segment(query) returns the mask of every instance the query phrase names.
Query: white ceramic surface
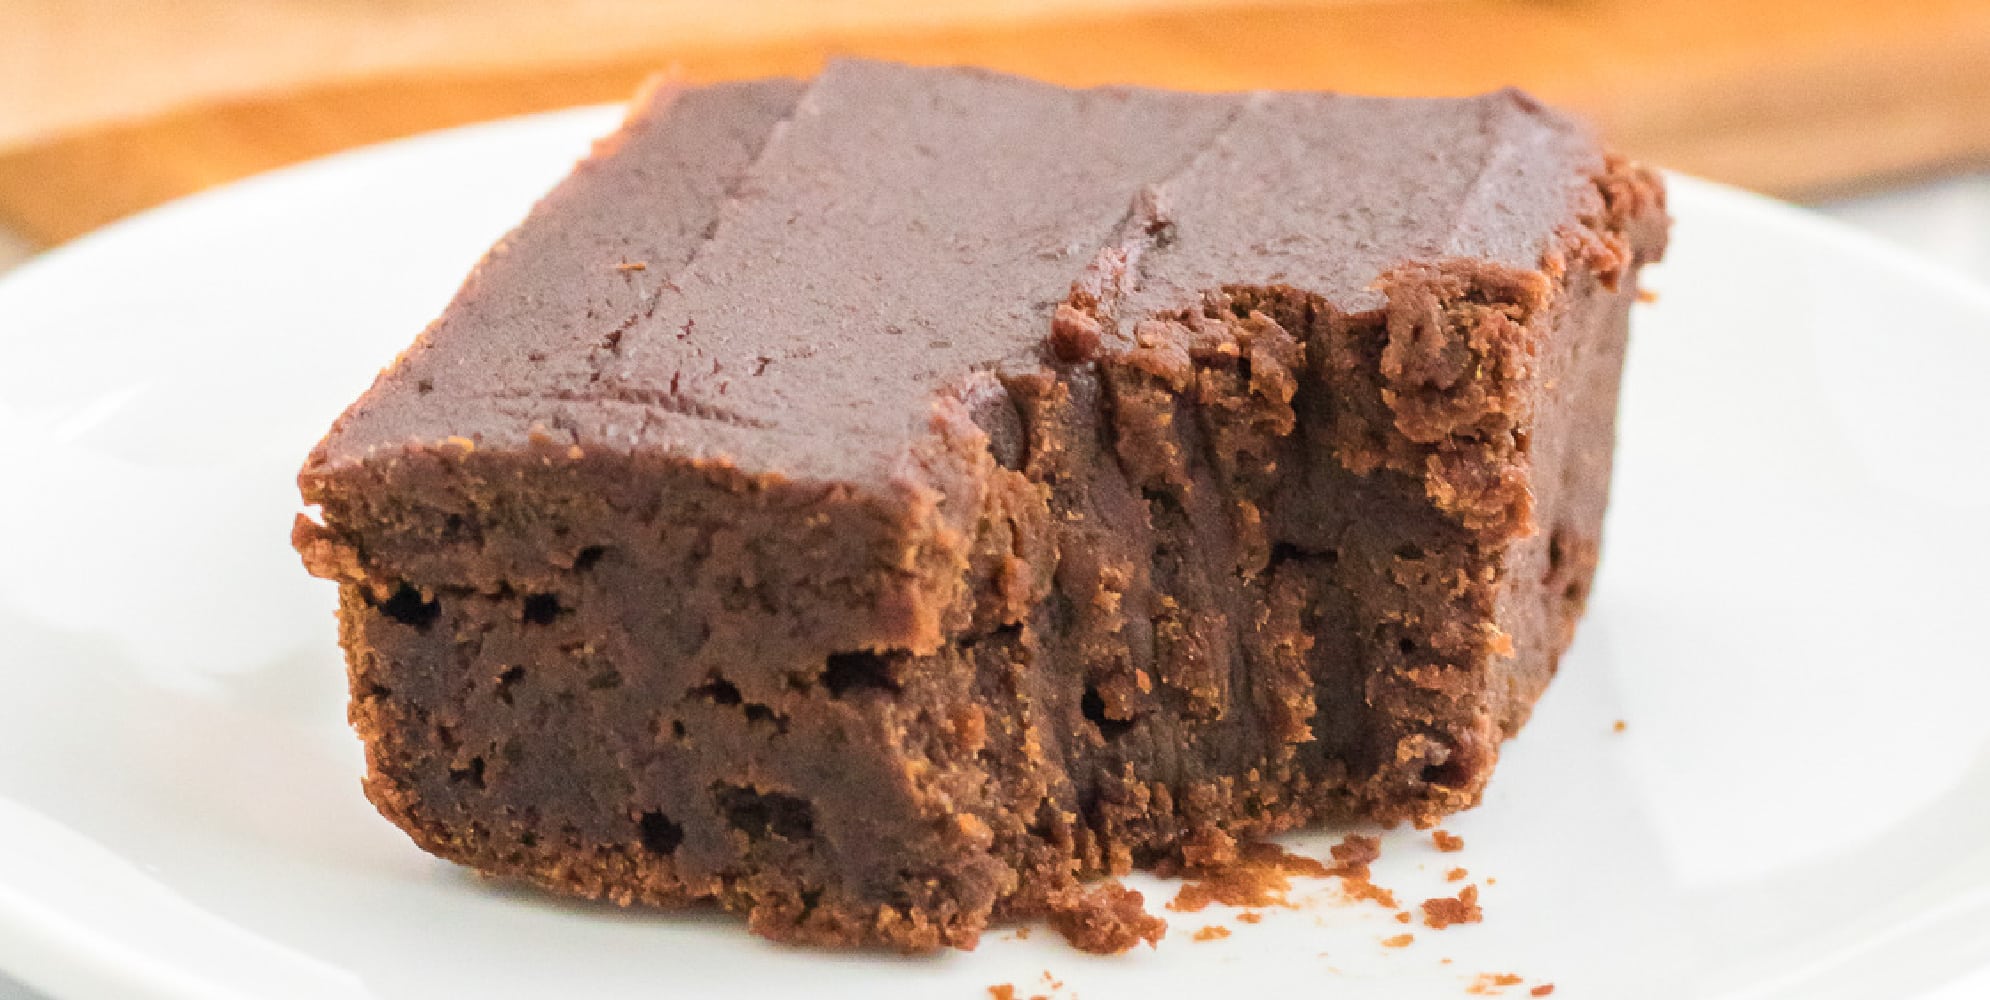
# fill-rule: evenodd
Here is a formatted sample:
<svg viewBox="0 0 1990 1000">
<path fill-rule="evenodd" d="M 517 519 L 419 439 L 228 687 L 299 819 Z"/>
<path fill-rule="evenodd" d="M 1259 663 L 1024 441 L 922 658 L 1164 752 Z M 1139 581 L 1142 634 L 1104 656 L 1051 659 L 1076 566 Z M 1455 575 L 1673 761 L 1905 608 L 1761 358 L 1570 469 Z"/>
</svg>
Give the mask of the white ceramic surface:
<svg viewBox="0 0 1990 1000">
<path fill-rule="evenodd" d="M 1980 431 L 1990 359 L 1990 293 L 1795 210 L 1680 178 L 1674 180 L 1677 242 L 1636 325 L 1604 571 L 1576 645 L 1526 733 L 1510 745 L 1484 806 L 1447 824 L 1468 846 L 1446 856 L 1413 830 L 1388 833 L 1376 878 L 1410 902 L 1448 891 L 1441 872 L 1460 863 L 1482 887 L 1486 921 L 1380 946 L 1403 928 L 1377 907 L 1338 901 L 1330 885 L 1307 886 L 1308 905 L 1246 926 L 1217 911 L 1181 916 L 1161 948 L 1110 960 L 1078 956 L 1050 935 L 992 935 L 978 952 L 912 960 L 779 949 L 723 917 L 619 913 L 490 887 L 420 853 L 373 814 L 356 789 L 361 755 L 345 726 L 330 586 L 305 577 L 287 545 L 295 465 L 331 418 L 438 309 L 473 259 L 614 120 L 596 109 L 484 126 L 341 156 L 172 205 L 36 259 L 0 283 L 0 967 L 57 997 L 282 998 L 628 996 L 980 997 L 996 982 L 1063 997 L 1244 995 L 1270 989 L 1341 998 L 1457 998 L 1479 972 L 1514 972 L 1564 998 L 1834 998 L 1915 996 L 1990 965 L 1990 659 L 1982 635 L 1990 594 L 1990 465 Z M 1188 940 L 1211 922 L 1232 927 L 1227 941 Z M 1293 841 L 1321 852 L 1326 834 Z"/>
</svg>

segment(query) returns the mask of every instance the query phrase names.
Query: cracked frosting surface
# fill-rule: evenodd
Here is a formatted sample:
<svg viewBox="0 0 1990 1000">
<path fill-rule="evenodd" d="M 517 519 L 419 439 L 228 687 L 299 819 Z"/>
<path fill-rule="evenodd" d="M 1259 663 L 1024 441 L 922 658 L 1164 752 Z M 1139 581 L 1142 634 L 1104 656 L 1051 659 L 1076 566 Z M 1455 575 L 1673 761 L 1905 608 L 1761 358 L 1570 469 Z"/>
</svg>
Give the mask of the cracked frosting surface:
<svg viewBox="0 0 1990 1000">
<path fill-rule="evenodd" d="M 331 465 L 445 430 L 482 443 L 511 444 L 534 434 L 586 446 L 662 448 L 792 478 L 863 482 L 887 473 L 927 429 L 932 397 L 1004 362 L 1040 360 L 1053 313 L 1144 210 L 1155 232 L 1142 230 L 1122 288 L 1128 315 L 1181 306 L 1223 282 L 1302 287 L 1348 313 L 1381 308 L 1375 279 L 1398 261 L 1450 256 L 1532 269 L 1560 223 L 1594 211 L 1600 155 L 1583 129 L 1516 92 L 1415 101 L 1288 93 L 1198 95 L 1130 88 L 1070 90 L 984 72 L 841 61 L 807 84 L 773 81 L 684 92 L 674 103 L 740 105 L 740 113 L 709 115 L 681 107 L 676 130 L 644 128 L 673 105 L 668 99 L 643 110 L 615 141 L 626 154 L 584 164 L 589 185 L 557 192 L 487 261 L 446 313 L 327 444 Z"/>
</svg>

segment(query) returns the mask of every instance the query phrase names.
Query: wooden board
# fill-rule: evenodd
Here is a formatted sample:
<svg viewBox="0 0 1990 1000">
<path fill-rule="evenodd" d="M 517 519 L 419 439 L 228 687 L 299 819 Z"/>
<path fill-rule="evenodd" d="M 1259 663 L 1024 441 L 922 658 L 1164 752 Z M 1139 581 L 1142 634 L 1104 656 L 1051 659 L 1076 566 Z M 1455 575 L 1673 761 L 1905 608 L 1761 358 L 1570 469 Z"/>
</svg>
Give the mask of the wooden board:
<svg viewBox="0 0 1990 1000">
<path fill-rule="evenodd" d="M 182 24 L 167 34 L 199 59 L 244 62 L 237 81 L 208 65 L 189 84 L 191 105 L 149 90 L 120 114 L 100 86 L 90 91 L 80 121 L 43 124 L 0 150 L 0 221 L 48 244 L 181 194 L 324 153 L 445 126 L 626 96 L 647 73 L 666 67 L 695 80 L 810 72 L 833 54 L 856 54 L 928 63 L 977 63 L 1071 84 L 1129 82 L 1197 89 L 1328 88 L 1383 94 L 1457 94 L 1515 84 L 1591 117 L 1621 148 L 1650 161 L 1787 196 L 1845 191 L 1886 179 L 1990 161 L 1990 2 L 1918 0 L 1873 4 L 1843 0 L 1412 0 L 1248 6 L 1211 0 L 1010 0 L 1006 2 L 781 0 L 760 6 L 579 0 L 575 4 L 303 1 L 238 8 L 309 14 L 347 56 L 312 67 L 305 55 L 240 57 L 241 27 L 218 33 L 218 51 L 203 53 Z M 60 0 L 13 0 L 44 15 L 43 34 L 65 30 Z M 211 5 L 198 2 L 115 6 L 129 19 Z M 0 64 L 10 47 L 50 45 L 48 37 L 23 42 L 0 13 Z M 422 13 L 415 39 L 389 37 L 394 29 L 410 10 Z M 377 36 L 384 54 L 351 56 Z M 155 88 L 172 67 L 146 64 Z M 10 141 L 0 100 L 0 146 Z"/>
</svg>

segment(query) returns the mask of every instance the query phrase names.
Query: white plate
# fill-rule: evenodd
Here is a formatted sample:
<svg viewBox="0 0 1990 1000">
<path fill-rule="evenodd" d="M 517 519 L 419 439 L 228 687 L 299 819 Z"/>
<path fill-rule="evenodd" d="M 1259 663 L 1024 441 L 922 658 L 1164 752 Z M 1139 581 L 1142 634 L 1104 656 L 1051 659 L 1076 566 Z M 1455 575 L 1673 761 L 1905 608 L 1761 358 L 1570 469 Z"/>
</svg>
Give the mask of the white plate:
<svg viewBox="0 0 1990 1000">
<path fill-rule="evenodd" d="M 329 585 L 307 579 L 287 545 L 295 466 L 331 418 L 442 305 L 469 265 L 614 119 L 590 109 L 441 134 L 314 163 L 173 205 L 47 255 L 0 283 L 0 970 L 61 996 L 347 998 L 740 995 L 981 998 L 997 982 L 1060 997 L 1243 995 L 1275 989 L 1338 997 L 1459 997 L 1479 972 L 1513 972 L 1564 997 L 1830 998 L 1915 995 L 1990 962 L 1990 662 L 1982 631 L 1990 596 L 1990 465 L 1982 433 L 1990 351 L 1990 294 L 1789 208 L 1677 178 L 1677 242 L 1635 330 L 1604 573 L 1577 644 L 1527 732 L 1510 746 L 1484 806 L 1449 823 L 1468 848 L 1445 856 L 1414 830 L 1389 833 L 1376 878 L 1410 902 L 1448 891 L 1442 871 L 1461 863 L 1483 887 L 1486 922 L 1379 945 L 1404 929 L 1385 911 L 1312 886 L 1309 905 L 1246 926 L 1219 912 L 1179 916 L 1161 948 L 1110 960 L 1079 956 L 1046 933 L 920 961 L 786 949 L 753 939 L 731 918 L 614 913 L 490 887 L 420 853 L 371 812 L 356 788 L 362 758 L 346 726 Z M 1189 940 L 1212 922 L 1232 926 L 1227 941 Z"/>
</svg>

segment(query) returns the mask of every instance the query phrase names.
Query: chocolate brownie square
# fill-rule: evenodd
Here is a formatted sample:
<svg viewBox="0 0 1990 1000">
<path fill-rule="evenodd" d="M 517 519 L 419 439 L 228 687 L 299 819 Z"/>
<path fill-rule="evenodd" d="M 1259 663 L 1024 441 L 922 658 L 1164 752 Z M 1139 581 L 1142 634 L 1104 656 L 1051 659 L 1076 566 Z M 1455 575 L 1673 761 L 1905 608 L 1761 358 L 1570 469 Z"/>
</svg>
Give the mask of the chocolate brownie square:
<svg viewBox="0 0 1990 1000">
<path fill-rule="evenodd" d="M 1596 563 L 1622 354 L 1638 268 L 1663 252 L 1667 222 L 1658 178 L 1603 151 L 1583 127 L 1512 90 L 1469 99 L 1374 99 L 1322 93 L 1189 94 L 1129 88 L 1069 90 L 979 71 L 842 61 L 812 80 L 660 88 L 482 261 L 448 309 L 336 423 L 299 480 L 318 519 L 300 518 L 294 539 L 312 572 L 335 581 L 369 797 L 433 854 L 562 892 L 667 907 L 714 899 L 774 939 L 834 945 L 970 947 L 989 922 L 1058 912 L 1102 949 L 1154 933 L 1122 892 L 1086 896 L 1083 881 L 1164 861 L 1222 858 L 1238 838 L 1351 819 L 1427 822 L 1477 802 L 1503 742 L 1522 726 L 1572 635 Z"/>
</svg>

